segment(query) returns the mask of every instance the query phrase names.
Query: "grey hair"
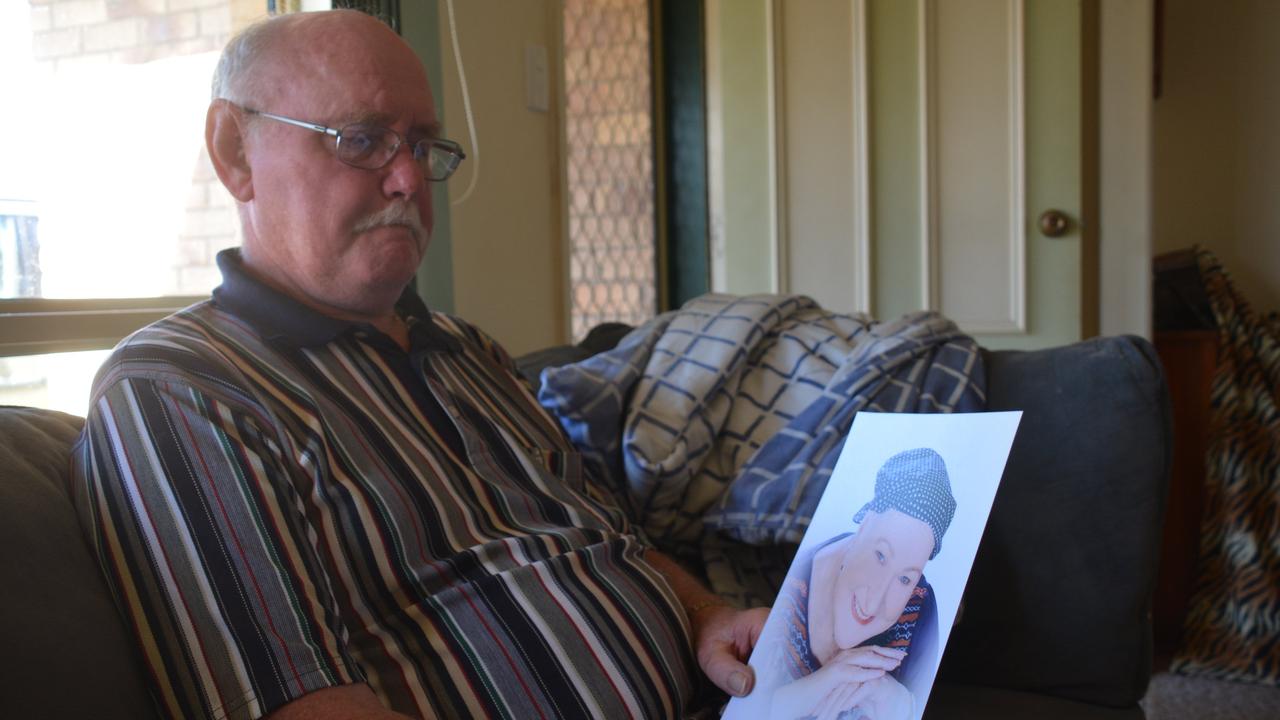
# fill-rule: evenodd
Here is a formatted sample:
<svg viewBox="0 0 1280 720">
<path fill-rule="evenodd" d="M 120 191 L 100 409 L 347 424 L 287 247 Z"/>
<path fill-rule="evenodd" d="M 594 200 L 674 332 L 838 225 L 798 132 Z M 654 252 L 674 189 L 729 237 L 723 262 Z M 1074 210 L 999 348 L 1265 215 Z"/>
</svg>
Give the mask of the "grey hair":
<svg viewBox="0 0 1280 720">
<path fill-rule="evenodd" d="M 249 104 L 257 95 L 258 74 L 252 71 L 261 59 L 279 27 L 284 16 L 278 16 L 253 23 L 232 37 L 221 54 L 212 79 L 211 96 L 213 100 L 224 99 L 240 105 Z"/>
<path fill-rule="evenodd" d="M 212 100 L 229 100 L 242 106 L 253 94 L 247 86 L 251 83 L 252 74 L 247 72 L 260 57 L 269 35 L 266 29 L 271 19 L 258 21 L 243 29 L 228 41 L 218 61 L 218 68 L 214 68 L 214 82 L 212 82 Z"/>
</svg>

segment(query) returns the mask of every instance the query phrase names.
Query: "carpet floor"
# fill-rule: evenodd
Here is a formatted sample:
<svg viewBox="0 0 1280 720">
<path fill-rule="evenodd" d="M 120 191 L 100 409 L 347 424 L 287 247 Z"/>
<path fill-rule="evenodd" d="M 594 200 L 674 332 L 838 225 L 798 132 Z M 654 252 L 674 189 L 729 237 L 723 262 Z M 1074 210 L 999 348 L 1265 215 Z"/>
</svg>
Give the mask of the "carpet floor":
<svg viewBox="0 0 1280 720">
<path fill-rule="evenodd" d="M 1199 677 L 1175 675 L 1162 672 L 1153 676 L 1147 693 L 1141 703 L 1148 720 L 1280 720 L 1280 687 L 1238 683 Z"/>
</svg>

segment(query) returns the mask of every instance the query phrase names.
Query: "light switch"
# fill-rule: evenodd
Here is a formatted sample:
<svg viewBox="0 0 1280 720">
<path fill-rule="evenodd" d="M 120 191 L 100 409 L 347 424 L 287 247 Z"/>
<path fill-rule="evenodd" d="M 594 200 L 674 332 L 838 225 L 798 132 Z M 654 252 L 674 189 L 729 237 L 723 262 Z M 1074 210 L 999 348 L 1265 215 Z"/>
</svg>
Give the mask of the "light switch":
<svg viewBox="0 0 1280 720">
<path fill-rule="evenodd" d="M 525 47 L 526 105 L 529 110 L 539 112 L 547 112 L 549 108 L 549 84 L 547 52 L 545 46 L 529 45 Z"/>
</svg>

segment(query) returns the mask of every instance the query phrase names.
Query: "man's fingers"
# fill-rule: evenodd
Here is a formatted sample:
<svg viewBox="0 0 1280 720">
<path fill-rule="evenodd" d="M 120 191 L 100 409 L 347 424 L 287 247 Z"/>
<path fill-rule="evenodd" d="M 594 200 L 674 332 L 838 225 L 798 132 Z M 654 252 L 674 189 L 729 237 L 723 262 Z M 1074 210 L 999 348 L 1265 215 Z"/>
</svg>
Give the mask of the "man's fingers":
<svg viewBox="0 0 1280 720">
<path fill-rule="evenodd" d="M 763 629 L 770 611 L 767 607 L 749 609 L 741 613 L 741 617 L 735 629 L 735 642 L 739 657 L 743 659 L 747 658 L 754 647 Z"/>
<path fill-rule="evenodd" d="M 760 634 L 768 614 L 767 608 L 739 611 L 728 608 L 715 608 L 701 612 L 697 620 L 701 625 L 695 630 L 698 660 L 703 671 L 712 682 L 723 690 L 734 696 L 743 696 L 749 693 L 754 685 L 755 678 L 752 669 L 745 664 Z"/>
<path fill-rule="evenodd" d="M 755 679 L 753 670 L 736 657 L 731 646 L 726 644 L 711 650 L 702 664 L 704 672 L 713 683 L 729 694 L 735 696 L 745 696 L 751 691 Z"/>
</svg>

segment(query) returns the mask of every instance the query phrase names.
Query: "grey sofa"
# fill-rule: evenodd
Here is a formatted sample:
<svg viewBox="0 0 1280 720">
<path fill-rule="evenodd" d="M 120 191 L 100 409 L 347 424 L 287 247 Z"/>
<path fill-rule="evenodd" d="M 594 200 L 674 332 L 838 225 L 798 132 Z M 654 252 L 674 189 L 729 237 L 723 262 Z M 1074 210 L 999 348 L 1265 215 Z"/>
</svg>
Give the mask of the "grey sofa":
<svg viewBox="0 0 1280 720">
<path fill-rule="evenodd" d="M 965 596 L 965 612 L 948 645 L 926 718 L 1143 718 L 1138 702 L 1149 683 L 1151 655 L 1149 607 L 1158 553 L 1170 444 L 1168 400 L 1160 367 L 1151 345 L 1137 338 L 1108 338 L 1037 352 L 986 352 L 990 409 L 1022 409 L 1024 417 Z M 5 644 L 0 670 L 0 718 L 146 718 L 156 716 L 145 686 L 143 666 L 84 541 L 67 488 L 68 455 L 82 421 L 72 416 L 27 408 L 0 408 L 0 636 Z M 587 355 L 602 348 L 599 335 L 582 347 L 554 349 L 522 358 L 521 369 L 533 375 L 542 366 Z"/>
</svg>

